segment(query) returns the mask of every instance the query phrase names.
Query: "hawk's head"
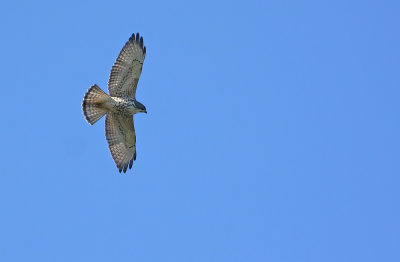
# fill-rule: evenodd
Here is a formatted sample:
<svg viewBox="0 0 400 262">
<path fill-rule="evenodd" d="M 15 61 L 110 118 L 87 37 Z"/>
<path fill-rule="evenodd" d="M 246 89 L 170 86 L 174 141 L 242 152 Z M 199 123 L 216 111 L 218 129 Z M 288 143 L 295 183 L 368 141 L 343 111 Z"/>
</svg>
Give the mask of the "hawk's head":
<svg viewBox="0 0 400 262">
<path fill-rule="evenodd" d="M 135 103 L 135 108 L 139 109 L 138 110 L 138 112 L 148 113 L 147 112 L 146 107 L 141 103 L 137 101 Z"/>
</svg>

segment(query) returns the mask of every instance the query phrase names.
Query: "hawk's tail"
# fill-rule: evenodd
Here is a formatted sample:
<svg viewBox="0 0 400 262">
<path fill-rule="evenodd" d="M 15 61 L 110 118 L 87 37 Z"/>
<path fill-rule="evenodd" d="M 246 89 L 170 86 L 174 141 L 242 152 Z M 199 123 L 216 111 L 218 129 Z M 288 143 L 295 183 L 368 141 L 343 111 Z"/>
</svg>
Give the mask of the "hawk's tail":
<svg viewBox="0 0 400 262">
<path fill-rule="evenodd" d="M 100 88 L 95 84 L 89 88 L 84 97 L 82 105 L 83 110 L 86 120 L 92 125 L 96 122 L 107 113 L 107 111 L 103 106 L 110 98 L 108 94 L 107 94 Z"/>
</svg>

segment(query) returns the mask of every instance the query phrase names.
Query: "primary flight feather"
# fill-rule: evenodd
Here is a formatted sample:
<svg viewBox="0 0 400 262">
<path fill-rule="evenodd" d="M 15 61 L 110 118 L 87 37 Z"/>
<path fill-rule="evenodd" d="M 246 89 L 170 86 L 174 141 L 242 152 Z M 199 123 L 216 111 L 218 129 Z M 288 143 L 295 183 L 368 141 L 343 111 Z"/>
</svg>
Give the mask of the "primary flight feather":
<svg viewBox="0 0 400 262">
<path fill-rule="evenodd" d="M 106 114 L 105 129 L 106 136 L 111 154 L 120 172 L 126 172 L 128 168 L 131 169 L 134 160 L 136 160 L 136 136 L 134 126 L 133 115 L 142 112 L 147 113 L 145 106 L 136 100 L 136 91 L 143 64 L 146 54 L 146 48 L 143 43 L 143 38 L 137 33 L 132 35 L 119 54 L 111 70 L 108 85 L 109 95 L 99 88 L 96 84 L 89 88 L 84 97 L 82 105 L 84 115 L 87 121 L 92 125 Z"/>
</svg>

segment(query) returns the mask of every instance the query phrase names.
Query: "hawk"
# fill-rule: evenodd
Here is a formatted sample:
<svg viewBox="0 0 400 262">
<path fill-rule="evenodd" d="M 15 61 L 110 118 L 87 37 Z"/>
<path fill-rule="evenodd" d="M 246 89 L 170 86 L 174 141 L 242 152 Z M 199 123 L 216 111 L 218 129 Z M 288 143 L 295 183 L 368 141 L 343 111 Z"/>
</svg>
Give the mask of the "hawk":
<svg viewBox="0 0 400 262">
<path fill-rule="evenodd" d="M 136 160 L 136 136 L 134 126 L 133 115 L 142 112 L 147 113 L 145 106 L 136 100 L 136 91 L 143 64 L 146 54 L 146 48 L 143 43 L 143 38 L 137 33 L 132 35 L 121 50 L 112 68 L 108 82 L 108 90 L 110 95 L 107 94 L 100 88 L 96 84 L 90 87 L 84 96 L 82 107 L 84 115 L 88 123 L 93 125 L 106 114 L 105 127 L 105 132 L 111 154 L 120 173 L 132 168 L 133 161 Z"/>
</svg>

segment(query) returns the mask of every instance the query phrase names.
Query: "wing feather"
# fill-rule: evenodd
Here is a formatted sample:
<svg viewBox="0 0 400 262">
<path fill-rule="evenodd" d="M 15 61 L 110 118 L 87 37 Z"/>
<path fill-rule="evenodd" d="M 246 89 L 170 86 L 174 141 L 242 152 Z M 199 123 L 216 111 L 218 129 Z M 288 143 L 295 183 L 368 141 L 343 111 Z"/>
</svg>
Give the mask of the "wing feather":
<svg viewBox="0 0 400 262">
<path fill-rule="evenodd" d="M 135 98 L 136 90 L 146 53 L 146 48 L 143 43 L 143 39 L 137 32 L 136 36 L 133 34 L 122 49 L 116 61 L 112 67 L 108 83 L 108 89 L 111 96 Z"/>
<path fill-rule="evenodd" d="M 133 117 L 129 116 L 111 113 L 108 113 L 106 117 L 105 126 L 106 132 L 106 136 L 109 146 L 110 151 L 113 158 L 119 171 L 125 173 L 128 168 L 131 169 L 133 164 L 133 162 L 136 158 L 136 138 L 134 126 Z"/>
</svg>

